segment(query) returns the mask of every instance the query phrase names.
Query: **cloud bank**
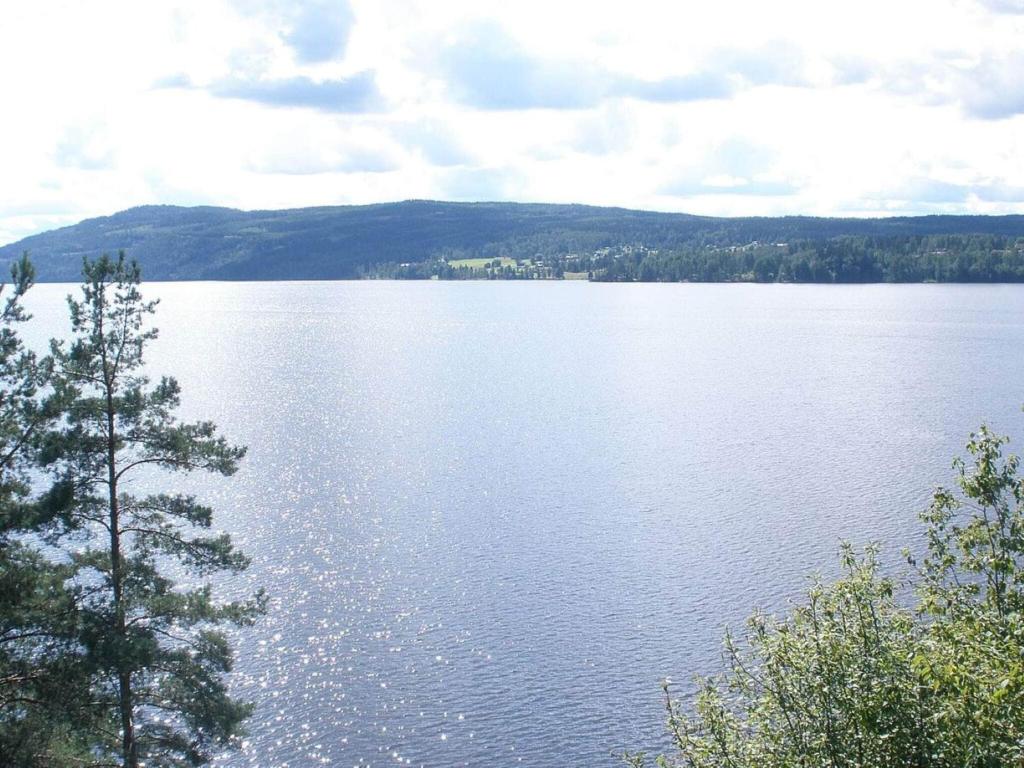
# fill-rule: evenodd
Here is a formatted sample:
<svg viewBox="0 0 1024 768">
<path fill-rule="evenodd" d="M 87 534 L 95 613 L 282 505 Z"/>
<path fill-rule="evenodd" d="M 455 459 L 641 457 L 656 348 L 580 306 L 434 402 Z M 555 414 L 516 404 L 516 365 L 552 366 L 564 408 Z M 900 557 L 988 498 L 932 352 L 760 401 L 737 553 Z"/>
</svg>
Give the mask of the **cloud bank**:
<svg viewBox="0 0 1024 768">
<path fill-rule="evenodd" d="M 427 198 L 496 199 L 585 203 L 722 215 L 1024 212 L 1024 2 L 1020 0 L 872 0 L 682 3 L 636 0 L 627 7 L 587 2 L 399 0 L 206 0 L 66 4 L 53 0 L 14 0 L 0 29 L 5 117 L 0 153 L 0 241 L 8 242 L 35 231 L 143 203 L 209 202 L 247 209 Z"/>
</svg>

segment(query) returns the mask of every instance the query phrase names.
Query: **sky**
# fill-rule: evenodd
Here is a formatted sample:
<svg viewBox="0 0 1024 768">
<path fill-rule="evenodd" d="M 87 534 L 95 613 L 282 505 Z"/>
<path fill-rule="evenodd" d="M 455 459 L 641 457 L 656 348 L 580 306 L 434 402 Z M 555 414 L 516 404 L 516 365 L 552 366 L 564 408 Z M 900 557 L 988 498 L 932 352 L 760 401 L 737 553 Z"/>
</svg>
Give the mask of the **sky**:
<svg viewBox="0 0 1024 768">
<path fill-rule="evenodd" d="M 4 0 L 0 47 L 0 243 L 142 204 L 219 205 L 248 209 L 432 199 L 583 203 L 725 216 L 798 214 L 848 216 L 942 213 L 1023 213 L 1024 199 L 1024 0 L 800 0 L 687 2 L 522 0 L 313 0 L 87 1 Z"/>
</svg>

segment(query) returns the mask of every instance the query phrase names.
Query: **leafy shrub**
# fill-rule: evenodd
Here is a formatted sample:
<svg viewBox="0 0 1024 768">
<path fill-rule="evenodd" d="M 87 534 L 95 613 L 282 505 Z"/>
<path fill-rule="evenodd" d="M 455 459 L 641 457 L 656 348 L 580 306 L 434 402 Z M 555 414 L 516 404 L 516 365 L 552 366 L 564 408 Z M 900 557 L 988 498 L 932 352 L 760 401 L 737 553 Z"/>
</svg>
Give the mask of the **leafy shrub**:
<svg viewBox="0 0 1024 768">
<path fill-rule="evenodd" d="M 956 461 L 957 490 L 939 489 L 923 516 L 927 551 L 919 564 L 908 554 L 914 569 L 912 605 L 904 605 L 895 581 L 881 573 L 874 545 L 857 554 L 847 544 L 842 551 L 843 576 L 833 584 L 815 583 L 799 606 L 783 619 L 755 613 L 741 637 L 725 636 L 726 672 L 701 681 L 689 709 L 672 699 L 665 687 L 673 754 L 657 757 L 657 766 L 697 768 L 776 768 L 787 767 L 874 768 L 915 767 L 984 768 L 1024 764 L 1024 481 L 1017 477 L 1018 458 L 1002 455 L 1006 439 L 983 427 L 966 445 L 972 462 Z M 644 754 L 626 754 L 626 762 L 637 767 L 645 765 Z"/>
</svg>

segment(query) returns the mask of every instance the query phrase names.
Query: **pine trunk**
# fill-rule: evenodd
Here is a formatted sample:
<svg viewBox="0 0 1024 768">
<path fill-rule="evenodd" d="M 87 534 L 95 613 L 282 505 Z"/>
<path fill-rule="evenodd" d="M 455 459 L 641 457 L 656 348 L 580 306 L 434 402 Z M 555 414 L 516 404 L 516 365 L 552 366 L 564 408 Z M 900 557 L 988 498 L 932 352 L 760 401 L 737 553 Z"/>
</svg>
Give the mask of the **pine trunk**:
<svg viewBox="0 0 1024 768">
<path fill-rule="evenodd" d="M 115 636 L 122 641 L 126 636 L 126 619 L 123 598 L 123 575 L 120 539 L 120 526 L 117 484 L 115 414 L 112 374 L 107 373 L 106 391 L 107 444 L 111 573 L 115 616 Z M 138 755 L 135 741 L 130 670 L 122 668 L 118 671 L 119 703 L 122 731 L 122 755 L 124 768 L 138 768 Z M 104 354 L 104 368 L 106 369 L 106 358 Z"/>
</svg>

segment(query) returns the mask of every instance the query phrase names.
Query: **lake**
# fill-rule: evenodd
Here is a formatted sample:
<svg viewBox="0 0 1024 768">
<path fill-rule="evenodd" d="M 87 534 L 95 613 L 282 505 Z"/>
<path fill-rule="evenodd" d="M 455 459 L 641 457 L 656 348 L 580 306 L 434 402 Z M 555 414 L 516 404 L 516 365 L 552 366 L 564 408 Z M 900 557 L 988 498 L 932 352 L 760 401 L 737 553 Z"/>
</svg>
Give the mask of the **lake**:
<svg viewBox="0 0 1024 768">
<path fill-rule="evenodd" d="M 229 592 L 261 584 L 272 596 L 269 616 L 237 635 L 236 692 L 258 703 L 245 751 L 222 759 L 224 766 L 615 766 L 614 751 L 664 745 L 661 679 L 671 678 L 682 696 L 694 674 L 720 670 L 721 635 L 757 607 L 782 610 L 815 571 L 834 575 L 838 542 L 887 541 L 889 563 L 920 529 L 916 517 L 936 484 L 952 482 L 950 462 L 982 420 L 1024 442 L 1024 287 L 943 285 L 867 286 L 632 284 L 503 282 L 148 283 L 145 293 L 162 298 L 155 323 L 162 330 L 148 357 L 152 371 L 176 375 L 183 386 L 183 416 L 213 419 L 232 440 L 250 446 L 243 468 L 234 478 L 190 482 L 218 511 L 217 520 L 254 559 L 244 584 L 225 584 Z M 63 298 L 73 286 L 41 285 L 31 291 L 33 339 L 61 332 L 66 326 Z"/>
</svg>

